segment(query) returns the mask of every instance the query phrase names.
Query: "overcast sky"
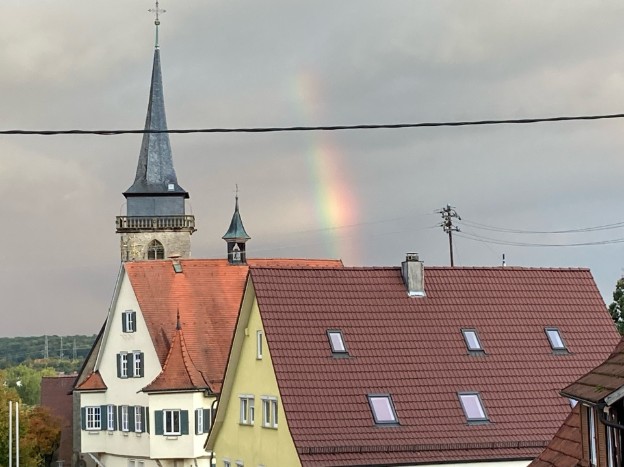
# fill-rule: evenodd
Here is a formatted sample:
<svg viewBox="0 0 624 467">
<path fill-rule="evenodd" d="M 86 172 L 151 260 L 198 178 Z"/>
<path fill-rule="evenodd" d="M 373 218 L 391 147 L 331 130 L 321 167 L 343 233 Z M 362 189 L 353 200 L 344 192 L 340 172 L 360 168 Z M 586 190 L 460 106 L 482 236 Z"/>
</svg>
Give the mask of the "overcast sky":
<svg viewBox="0 0 624 467">
<path fill-rule="evenodd" d="M 168 124 L 171 129 L 193 128 L 352 124 L 497 119 L 624 112 L 624 2 L 579 0 L 375 0 L 162 1 L 161 53 Z M 199 230 L 192 237 L 193 257 L 225 257 L 224 235 L 233 211 L 235 184 L 239 185 L 241 213 L 249 235 L 248 255 L 259 257 L 339 257 L 348 265 L 398 265 L 408 251 L 418 251 L 426 265 L 449 265 L 448 241 L 435 210 L 450 202 L 466 222 L 457 223 L 464 233 L 510 242 L 550 244 L 581 243 L 624 238 L 624 228 L 573 234 L 508 234 L 469 227 L 469 222 L 507 229 L 538 231 L 571 230 L 623 222 L 621 187 L 624 168 L 624 120 L 474 127 L 334 132 L 330 133 L 172 135 L 171 140 L 178 181 L 191 195 L 190 206 Z M 3 298 L 1 336 L 96 333 L 105 319 L 120 262 L 119 239 L 115 231 L 115 216 L 125 212 L 123 193 L 133 182 L 141 135 L 119 136 L 0 136 L 0 218 L 3 224 L 0 257 L 0 293 Z M 140 129 L 144 125 L 153 55 L 154 29 L 150 0 L 109 0 L 105 2 L 66 0 L 3 0 L 0 26 L 0 129 Z M 605 300 L 611 300 L 611 293 L 624 268 L 623 243 L 581 247 L 521 247 L 482 242 L 454 237 L 456 265 L 499 266 L 504 252 L 509 266 L 590 267 Z"/>
</svg>

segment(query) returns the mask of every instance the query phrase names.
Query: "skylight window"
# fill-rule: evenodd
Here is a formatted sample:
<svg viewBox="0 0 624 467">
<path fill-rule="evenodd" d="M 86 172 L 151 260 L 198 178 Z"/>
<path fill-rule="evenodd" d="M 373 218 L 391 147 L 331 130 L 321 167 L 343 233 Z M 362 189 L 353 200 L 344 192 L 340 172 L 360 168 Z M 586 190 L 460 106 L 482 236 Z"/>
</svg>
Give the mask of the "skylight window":
<svg viewBox="0 0 624 467">
<path fill-rule="evenodd" d="M 347 354 L 347 351 L 342 334 L 341 330 L 328 330 L 327 333 L 332 353 L 339 354 Z"/>
<path fill-rule="evenodd" d="M 376 424 L 397 424 L 398 420 L 396 414 L 392 401 L 391 396 L 387 394 L 370 394 L 368 397 L 369 404 Z"/>
<path fill-rule="evenodd" d="M 545 332 L 548 338 L 551 348 L 556 351 L 563 351 L 567 350 L 566 346 L 558 329 L 556 328 L 545 328 Z"/>
<path fill-rule="evenodd" d="M 460 393 L 459 397 L 464 413 L 466 417 L 469 422 L 484 422 L 489 421 L 483 405 L 478 393 Z"/>
<path fill-rule="evenodd" d="M 469 351 L 474 352 L 483 352 L 483 348 L 480 342 L 479 338 L 475 329 L 461 329 L 467 347 Z"/>
</svg>

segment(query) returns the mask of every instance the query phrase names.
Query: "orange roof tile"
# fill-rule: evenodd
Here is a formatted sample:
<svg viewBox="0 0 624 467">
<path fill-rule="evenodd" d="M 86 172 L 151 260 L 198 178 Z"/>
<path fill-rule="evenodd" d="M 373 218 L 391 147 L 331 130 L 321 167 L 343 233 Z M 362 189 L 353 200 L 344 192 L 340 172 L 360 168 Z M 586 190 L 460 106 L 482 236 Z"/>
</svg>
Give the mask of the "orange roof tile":
<svg viewBox="0 0 624 467">
<path fill-rule="evenodd" d="M 173 391 L 203 389 L 209 389 L 209 386 L 201 373 L 194 364 L 188 353 L 182 329 L 177 329 L 172 342 L 170 350 L 161 373 L 148 385 L 142 390 L 145 392 L 154 392 Z"/>
<path fill-rule="evenodd" d="M 107 387 L 98 371 L 93 372 L 78 386 L 75 389 L 79 391 L 97 391 L 106 390 Z"/>
<path fill-rule="evenodd" d="M 283 410 L 303 466 L 348 465 L 535 458 L 552 438 L 570 412 L 569 402 L 558 391 L 606 358 L 620 339 L 588 269 L 478 268 L 425 268 L 425 297 L 408 298 L 399 268 L 287 269 L 250 268 L 250 270 L 279 387 Z M 396 426 L 375 426 L 366 394 L 391 394 L 399 422 Z M 490 423 L 468 424 L 458 398 L 458 392 L 479 392 Z M 328 329 L 341 329 L 350 357 L 333 358 L 326 333 Z M 477 356 L 468 352 L 460 329 L 476 328 L 486 353 Z M 561 331 L 569 353 L 553 352 L 543 329 L 553 326 Z"/>
<path fill-rule="evenodd" d="M 126 262 L 124 266 L 136 296 L 161 365 L 165 365 L 175 333 L 177 311 L 179 310 L 188 355 L 213 392 L 219 392 L 221 385 L 233 332 L 249 267 L 230 265 L 226 259 L 181 259 L 180 263 L 182 267 L 182 273 L 174 273 L 171 260 Z M 291 267 L 308 265 L 315 267 L 342 267 L 340 260 L 277 259 L 248 259 L 249 265 Z"/>
</svg>

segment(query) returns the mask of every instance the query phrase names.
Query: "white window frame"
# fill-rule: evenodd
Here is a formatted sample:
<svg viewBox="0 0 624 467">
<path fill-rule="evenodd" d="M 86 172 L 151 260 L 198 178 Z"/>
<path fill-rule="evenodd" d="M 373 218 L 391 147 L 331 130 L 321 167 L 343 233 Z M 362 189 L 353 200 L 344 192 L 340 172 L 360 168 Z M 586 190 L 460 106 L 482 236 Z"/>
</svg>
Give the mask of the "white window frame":
<svg viewBox="0 0 624 467">
<path fill-rule="evenodd" d="M 196 418 L 197 422 L 196 431 L 197 434 L 203 434 L 204 432 L 204 413 L 202 408 L 200 408 L 195 410 L 196 414 Z"/>
<path fill-rule="evenodd" d="M 588 448 L 589 454 L 589 462 L 591 466 L 597 466 L 597 451 L 596 428 L 594 411 L 592 407 L 586 405 L 588 417 L 588 438 L 589 444 Z"/>
<path fill-rule="evenodd" d="M 87 431 L 97 431 L 101 430 L 102 425 L 101 412 L 101 406 L 89 406 L 85 408 L 85 415 L 86 419 L 85 422 L 85 426 Z"/>
<path fill-rule="evenodd" d="M 262 426 L 266 428 L 278 428 L 278 401 L 276 397 L 270 396 L 261 396 L 262 406 Z"/>
<path fill-rule="evenodd" d="M 375 424 L 380 425 L 394 425 L 398 424 L 398 419 L 394 405 L 390 394 L 369 394 L 368 397 L 369 404 L 373 415 Z M 391 419 L 383 419 L 378 415 L 377 409 L 376 400 L 385 400 L 387 404 L 386 408 L 389 409 L 391 415 Z"/>
<path fill-rule="evenodd" d="M 236 467 L 244 467 L 244 462 L 241 460 L 237 460 L 236 463 Z"/>
<path fill-rule="evenodd" d="M 255 397 L 252 395 L 240 395 L 240 404 L 239 423 L 243 425 L 253 425 L 255 416 Z"/>
<path fill-rule="evenodd" d="M 260 361 L 263 357 L 263 331 L 261 330 L 257 330 L 256 335 L 256 359 Z"/>
<path fill-rule="evenodd" d="M 125 405 L 122 405 L 121 408 L 121 422 L 120 420 L 121 431 L 125 432 L 129 432 L 129 406 Z"/>
<path fill-rule="evenodd" d="M 133 310 L 127 310 L 123 312 L 123 317 L 126 331 L 125 332 L 129 333 L 136 332 L 136 324 L 134 320 L 132 319 L 133 315 Z"/>
<path fill-rule="evenodd" d="M 223 459 L 223 467 L 231 467 L 231 463 L 229 459 Z"/>
<path fill-rule="evenodd" d="M 167 436 L 177 436 L 181 435 L 181 411 L 178 409 L 164 409 L 163 412 L 163 434 Z M 175 426 L 177 421 L 177 427 Z"/>
<path fill-rule="evenodd" d="M 466 419 L 470 423 L 479 423 L 490 422 L 482 400 L 478 392 L 462 392 L 458 394 L 459 400 Z M 475 401 L 477 405 L 476 407 L 480 413 L 480 416 L 473 416 L 469 413 L 468 404 L 469 402 L 475 403 Z"/>
<path fill-rule="evenodd" d="M 128 378 L 128 353 L 126 352 L 121 352 L 120 355 L 120 377 L 123 378 Z"/>
<path fill-rule="evenodd" d="M 139 351 L 134 351 L 132 352 L 133 358 L 133 377 L 138 378 L 138 377 L 142 377 L 141 370 L 141 363 L 142 365 L 141 356 L 141 352 Z"/>
<path fill-rule="evenodd" d="M 143 428 L 143 407 L 139 406 L 135 406 L 134 409 L 134 422 L 135 432 L 141 433 L 144 431 Z"/>
<path fill-rule="evenodd" d="M 113 405 L 107 405 L 107 430 L 110 431 L 114 431 L 115 429 L 115 406 Z"/>
</svg>

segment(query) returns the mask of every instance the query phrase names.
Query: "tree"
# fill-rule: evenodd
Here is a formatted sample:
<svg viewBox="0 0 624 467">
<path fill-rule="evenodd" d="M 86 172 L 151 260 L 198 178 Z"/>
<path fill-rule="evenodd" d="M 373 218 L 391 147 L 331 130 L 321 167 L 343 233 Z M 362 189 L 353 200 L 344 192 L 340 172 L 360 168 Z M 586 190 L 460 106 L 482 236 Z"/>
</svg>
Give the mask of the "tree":
<svg viewBox="0 0 624 467">
<path fill-rule="evenodd" d="M 617 281 L 615 290 L 613 293 L 613 302 L 609 305 L 608 309 L 611 316 L 616 325 L 618 332 L 622 335 L 624 335 L 624 278 L 622 278 Z"/>
<path fill-rule="evenodd" d="M 36 370 L 20 363 L 20 365 L 6 369 L 5 372 L 6 383 L 8 387 L 15 388 L 21 399 L 24 403 L 33 406 L 39 404 L 40 398 L 41 380 L 42 376 L 53 376 L 57 373 L 51 368 L 45 368 L 41 370 Z"/>
<path fill-rule="evenodd" d="M 61 420 L 50 412 L 48 408 L 40 406 L 32 407 L 27 416 L 27 430 L 21 442 L 23 447 L 29 455 L 30 459 L 38 466 L 42 467 L 51 463 L 54 453 L 58 448 L 60 444 L 61 432 Z"/>
</svg>

